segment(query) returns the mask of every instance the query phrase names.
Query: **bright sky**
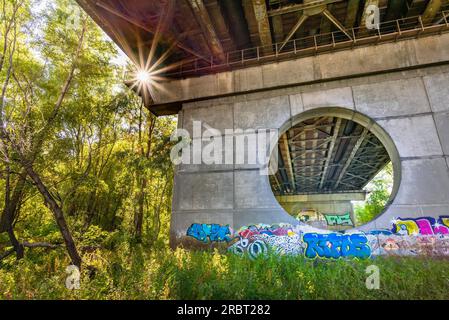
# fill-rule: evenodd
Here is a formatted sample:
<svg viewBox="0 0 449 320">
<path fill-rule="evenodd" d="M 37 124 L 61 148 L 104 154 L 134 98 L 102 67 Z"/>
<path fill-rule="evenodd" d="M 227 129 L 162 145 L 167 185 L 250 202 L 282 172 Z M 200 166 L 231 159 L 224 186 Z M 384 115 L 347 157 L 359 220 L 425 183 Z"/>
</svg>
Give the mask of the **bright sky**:
<svg viewBox="0 0 449 320">
<path fill-rule="evenodd" d="M 110 62 L 119 66 L 124 66 L 130 61 L 129 59 L 121 49 L 117 46 L 116 47 L 118 51 L 118 55 Z M 106 37 L 108 36 L 106 35 L 105 35 Z M 110 41 L 112 41 L 111 39 Z"/>
</svg>

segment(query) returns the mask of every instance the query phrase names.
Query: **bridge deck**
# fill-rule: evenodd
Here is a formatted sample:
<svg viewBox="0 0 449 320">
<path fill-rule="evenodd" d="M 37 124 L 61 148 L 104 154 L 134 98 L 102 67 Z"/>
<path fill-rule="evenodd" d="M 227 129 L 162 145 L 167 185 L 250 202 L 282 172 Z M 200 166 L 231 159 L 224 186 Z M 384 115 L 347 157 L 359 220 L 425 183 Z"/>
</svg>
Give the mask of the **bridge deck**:
<svg viewBox="0 0 449 320">
<path fill-rule="evenodd" d="M 436 34 L 449 31 L 449 1 L 411 0 L 388 1 L 384 0 L 350 1 L 330 0 L 180 0 L 147 1 L 135 0 L 76 0 L 122 49 L 139 69 L 150 69 L 158 82 L 201 76 L 278 61 L 387 42 Z M 162 111 L 151 107 L 156 99 L 150 89 L 134 86 L 135 82 L 130 80 L 130 85 L 143 97 L 145 105 L 156 115 L 175 114 L 180 109 L 176 106 L 166 106 Z M 370 5 L 378 6 L 380 22 L 378 30 L 369 30 L 366 24 L 367 10 Z"/>
<path fill-rule="evenodd" d="M 279 141 L 279 169 L 276 175 L 271 176 L 271 182 L 276 195 L 291 195 L 309 193 L 317 193 L 361 191 L 390 160 L 389 156 L 385 148 L 377 138 L 366 128 L 352 121 L 334 117 L 317 117 L 306 121 L 292 128 L 282 135 Z"/>
<path fill-rule="evenodd" d="M 124 51 L 137 66 L 142 67 L 146 64 L 148 55 L 152 57 L 152 63 L 163 56 L 160 67 L 164 75 L 171 78 L 191 77 L 283 59 L 349 48 L 362 45 L 432 34 L 449 30 L 448 17 L 449 1 L 407 0 L 392 1 L 380 0 L 359 1 L 323 0 L 306 0 L 302 1 L 284 0 L 174 0 L 152 1 L 128 0 L 77 0 L 80 4 Z M 368 30 L 366 24 L 366 11 L 369 5 L 375 5 L 379 7 L 380 30 Z"/>
</svg>

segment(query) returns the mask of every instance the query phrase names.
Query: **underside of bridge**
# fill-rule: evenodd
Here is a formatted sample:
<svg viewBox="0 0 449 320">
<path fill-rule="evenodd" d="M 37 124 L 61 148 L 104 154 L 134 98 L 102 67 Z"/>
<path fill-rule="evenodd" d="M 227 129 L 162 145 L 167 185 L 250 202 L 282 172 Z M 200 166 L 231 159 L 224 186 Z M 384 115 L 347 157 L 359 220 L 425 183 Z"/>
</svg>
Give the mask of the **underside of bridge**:
<svg viewBox="0 0 449 320">
<path fill-rule="evenodd" d="M 158 79 L 164 81 L 159 77 L 178 78 L 197 76 L 283 59 L 364 45 L 438 31 L 437 25 L 447 25 L 447 16 L 448 0 L 265 0 L 164 0 L 154 1 L 132 0 L 76 0 L 120 47 L 140 69 L 156 64 Z M 149 92 L 139 92 L 144 98 L 146 105 L 157 115 L 175 114 L 180 110 L 180 105 L 151 106 L 154 102 Z M 380 29 L 369 31 L 366 27 L 368 9 L 372 5 L 379 7 Z"/>
<path fill-rule="evenodd" d="M 291 128 L 279 138 L 279 169 L 276 175 L 271 176 L 274 193 L 279 196 L 318 193 L 362 192 L 363 189 L 390 160 L 386 149 L 373 133 L 353 121 L 340 118 L 323 116 L 307 120 Z"/>
<path fill-rule="evenodd" d="M 391 160 L 386 149 L 375 135 L 368 129 L 353 121 L 333 116 L 322 116 L 308 119 L 294 126 L 281 135 L 278 144 L 278 169 L 275 175 L 270 175 L 270 183 L 274 193 L 282 207 L 290 214 L 301 219 L 307 218 L 315 227 L 326 228 L 325 215 L 333 214 L 339 216 L 350 214 L 351 222 L 342 227 L 351 227 L 357 220 L 354 216 L 352 201 L 364 201 L 366 194 L 365 187 Z"/>
</svg>

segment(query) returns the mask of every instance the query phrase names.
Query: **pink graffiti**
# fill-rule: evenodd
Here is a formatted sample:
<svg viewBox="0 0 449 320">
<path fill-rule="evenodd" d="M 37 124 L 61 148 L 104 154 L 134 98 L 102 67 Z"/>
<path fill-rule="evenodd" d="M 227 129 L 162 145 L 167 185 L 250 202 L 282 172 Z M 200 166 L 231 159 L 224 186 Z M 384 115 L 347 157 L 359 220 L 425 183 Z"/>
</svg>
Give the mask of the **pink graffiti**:
<svg viewBox="0 0 449 320">
<path fill-rule="evenodd" d="M 435 234 L 439 234 L 448 235 L 449 233 L 449 228 L 443 225 L 437 225 L 439 226 L 435 226 L 434 229 Z"/>
<path fill-rule="evenodd" d="M 441 216 L 437 222 L 435 218 L 428 217 L 416 218 L 406 218 L 404 219 L 400 218 L 396 220 L 393 225 L 393 233 L 396 233 L 404 235 L 408 234 L 409 235 L 437 235 L 435 234 L 448 235 L 449 233 L 449 220 L 447 216 Z"/>
<path fill-rule="evenodd" d="M 266 234 L 272 236 L 287 236 L 291 230 L 291 228 L 286 228 L 275 226 L 248 226 L 250 227 L 246 227 L 242 228 L 239 234 L 240 237 L 246 239 L 250 239 L 256 235 L 262 234 Z"/>
<path fill-rule="evenodd" d="M 415 221 L 420 231 L 420 234 L 423 235 L 433 235 L 434 233 L 434 231 L 430 222 L 428 219 L 417 219 Z"/>
</svg>

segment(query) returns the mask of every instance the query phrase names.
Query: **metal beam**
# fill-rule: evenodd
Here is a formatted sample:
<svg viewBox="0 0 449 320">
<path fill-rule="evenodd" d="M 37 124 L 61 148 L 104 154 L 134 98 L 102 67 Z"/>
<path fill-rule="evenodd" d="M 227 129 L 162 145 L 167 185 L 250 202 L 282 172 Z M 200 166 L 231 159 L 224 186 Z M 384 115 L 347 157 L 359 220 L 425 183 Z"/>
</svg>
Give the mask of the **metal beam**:
<svg viewBox="0 0 449 320">
<path fill-rule="evenodd" d="M 303 13 L 300 17 L 298 21 L 295 25 L 291 30 L 287 36 L 284 40 L 280 48 L 279 47 L 279 52 L 283 50 L 283 49 L 289 41 L 298 30 L 304 23 L 308 18 L 308 16 Z"/>
<path fill-rule="evenodd" d="M 326 157 L 310 158 L 311 157 L 307 158 L 297 157 L 292 160 L 293 161 L 297 162 L 300 161 L 314 161 L 312 160 L 319 161 L 323 161 L 323 163 L 326 159 Z"/>
<path fill-rule="evenodd" d="M 426 7 L 426 8 L 422 16 L 422 21 L 424 24 L 432 22 L 437 14 L 440 10 L 442 6 L 443 2 L 443 0 L 430 0 Z"/>
<path fill-rule="evenodd" d="M 274 35 L 274 39 L 275 43 L 280 43 L 284 38 L 284 29 L 282 17 L 281 15 L 277 15 L 272 17 L 272 23 Z"/>
<path fill-rule="evenodd" d="M 311 182 L 315 184 L 319 184 L 319 179 L 317 178 L 312 177 L 314 176 L 309 177 L 305 176 L 301 176 L 299 180 L 296 184 L 296 185 L 301 186 L 300 182 L 303 181 L 305 183 L 309 183 Z M 307 181 L 309 182 L 306 182 Z"/>
<path fill-rule="evenodd" d="M 434 25 L 438 25 L 442 23 L 442 22 L 446 20 L 446 22 L 449 16 L 449 13 L 445 12 L 442 12 L 441 17 L 441 18 L 434 23 Z"/>
<path fill-rule="evenodd" d="M 360 0 L 349 0 L 347 8 L 347 12 L 346 16 L 345 23 L 346 28 L 352 28 L 354 27 L 356 22 L 360 4 Z"/>
<path fill-rule="evenodd" d="M 366 191 L 360 191 L 358 192 L 350 192 L 328 193 L 316 193 L 312 194 L 292 195 L 280 196 L 276 197 L 278 201 L 283 203 L 294 202 L 315 202 L 338 201 L 362 201 L 366 200 Z"/>
<path fill-rule="evenodd" d="M 360 189 L 360 186 L 356 185 L 353 184 L 349 182 L 350 183 L 342 181 L 341 180 L 340 184 L 348 187 L 356 189 Z"/>
<path fill-rule="evenodd" d="M 342 119 L 338 117 L 336 124 L 329 149 L 328 154 L 325 165 L 323 174 L 321 180 L 320 185 L 320 189 L 322 189 L 324 184 L 331 161 L 333 153 L 336 143 L 342 121 Z"/>
<path fill-rule="evenodd" d="M 283 191 L 283 189 L 280 183 L 279 182 L 278 177 L 277 179 L 276 175 L 272 175 L 273 178 L 276 184 L 281 192 Z"/>
<path fill-rule="evenodd" d="M 293 166 L 292 159 L 290 153 L 288 141 L 288 140 L 285 134 L 281 139 L 281 153 L 284 159 L 285 156 L 284 165 L 287 170 L 287 177 L 288 177 L 290 181 L 289 182 L 294 189 L 295 183 L 295 176 L 293 172 Z"/>
<path fill-rule="evenodd" d="M 372 166 L 372 165 L 365 162 L 360 161 L 356 159 L 354 159 L 353 162 L 355 163 L 359 163 L 359 165 L 367 167 L 374 169 L 378 169 L 374 166 Z"/>
<path fill-rule="evenodd" d="M 204 38 L 210 49 L 213 56 L 218 57 L 221 62 L 225 62 L 225 54 L 223 48 L 215 30 L 206 7 L 203 0 L 187 0 L 194 13 L 194 15 L 204 34 Z"/>
<path fill-rule="evenodd" d="M 288 42 L 304 23 L 308 18 L 308 17 L 317 15 L 322 14 L 335 25 L 348 37 L 352 39 L 349 34 L 341 24 L 330 12 L 327 8 L 327 5 L 337 1 L 321 1 L 305 0 L 304 4 L 298 5 L 294 5 L 295 9 L 302 10 L 302 13 L 299 17 L 298 21 L 285 39 L 281 46 L 279 50 L 280 52 L 285 47 Z M 295 12 L 294 10 L 290 12 Z"/>
<path fill-rule="evenodd" d="M 208 0 L 205 4 L 210 17 L 213 23 L 215 31 L 220 39 L 225 52 L 230 51 L 235 51 L 236 47 L 232 36 L 226 22 L 221 8 L 218 0 Z"/>
<path fill-rule="evenodd" d="M 346 30 L 344 26 L 336 19 L 328 9 L 326 9 L 323 11 L 323 15 L 337 27 L 341 31 L 350 39 L 352 40 L 352 38 Z"/>
<path fill-rule="evenodd" d="M 297 140 L 289 139 L 289 142 L 292 144 L 300 144 L 304 142 L 315 142 L 319 141 L 330 140 L 329 136 L 324 138 L 319 138 L 307 139 Z"/>
<path fill-rule="evenodd" d="M 322 131 L 319 129 L 323 129 L 327 128 L 335 126 L 333 125 L 335 124 L 330 124 L 320 125 L 316 124 L 319 122 L 316 122 L 316 123 L 308 125 L 303 126 L 295 129 L 295 130 L 293 131 L 300 130 L 299 133 L 295 133 L 295 136 L 290 139 L 291 141 L 295 141 L 295 139 L 301 136 L 306 131 L 319 131 L 324 134 L 330 137 L 330 134 Z"/>
<path fill-rule="evenodd" d="M 269 16 L 272 17 L 279 15 L 282 15 L 295 12 L 302 11 L 308 9 L 313 9 L 313 8 L 325 5 L 340 2 L 343 0 L 322 0 L 308 1 L 306 0 L 305 3 L 301 4 L 296 4 L 282 7 L 282 8 L 271 10 L 268 13 Z"/>
<path fill-rule="evenodd" d="M 273 43 L 272 39 L 270 26 L 267 9 L 265 0 L 251 0 L 255 16 L 257 22 L 259 38 L 261 43 L 264 48 L 264 52 L 269 53 L 273 51 L 273 46 L 272 48 Z"/>
<path fill-rule="evenodd" d="M 367 178 L 361 177 L 363 176 L 353 174 L 349 172 L 346 172 L 346 176 L 347 175 L 350 177 L 364 181 L 364 182 L 368 180 Z"/>
<path fill-rule="evenodd" d="M 321 21 L 319 27 L 319 33 L 322 34 L 327 34 L 331 33 L 332 22 L 324 16 L 321 19 Z M 332 5 L 329 5 L 328 10 L 331 11 L 332 11 Z"/>
<path fill-rule="evenodd" d="M 146 25 L 138 21 L 127 15 L 120 12 L 114 8 L 101 2 L 97 1 L 96 4 L 97 6 L 102 8 L 120 18 L 138 27 L 143 30 L 148 32 L 152 34 L 156 34 L 158 32 L 147 25 Z M 170 42 L 176 43 L 176 46 L 185 51 L 205 61 L 209 62 L 211 60 L 206 58 L 192 49 L 186 46 L 179 41 L 176 37 L 170 36 L 165 35 L 166 39 Z"/>
<path fill-rule="evenodd" d="M 341 171 L 339 176 L 335 184 L 334 189 L 336 189 L 341 182 L 347 170 L 351 164 L 354 158 L 365 139 L 365 138 L 369 132 L 368 129 L 365 128 L 359 139 L 358 139 L 345 164 Z"/>
</svg>

